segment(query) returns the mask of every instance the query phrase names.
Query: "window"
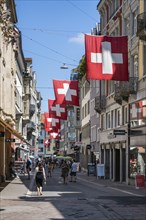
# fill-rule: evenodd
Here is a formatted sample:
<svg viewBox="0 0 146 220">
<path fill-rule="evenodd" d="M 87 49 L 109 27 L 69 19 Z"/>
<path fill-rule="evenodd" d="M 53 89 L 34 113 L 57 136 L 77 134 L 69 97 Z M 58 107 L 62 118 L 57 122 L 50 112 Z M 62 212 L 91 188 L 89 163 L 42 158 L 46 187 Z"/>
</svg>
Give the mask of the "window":
<svg viewBox="0 0 146 220">
<path fill-rule="evenodd" d="M 44 140 L 43 139 L 39 139 L 39 144 L 43 144 L 44 142 Z"/>
<path fill-rule="evenodd" d="M 107 113 L 106 116 L 106 128 L 109 129 L 110 127 L 110 113 Z"/>
<path fill-rule="evenodd" d="M 82 109 L 82 119 L 84 119 L 84 106 Z"/>
<path fill-rule="evenodd" d="M 117 113 L 117 126 L 120 126 L 120 110 L 118 108 Z"/>
<path fill-rule="evenodd" d="M 90 114 L 90 102 L 89 100 L 87 104 L 88 108 L 87 106 L 88 111 L 87 114 Z"/>
<path fill-rule="evenodd" d="M 91 100 L 90 104 L 91 102 L 91 115 L 92 117 L 95 113 L 95 109 L 94 111 L 95 105 L 95 99 Z"/>
<path fill-rule="evenodd" d="M 136 174 L 138 173 L 144 175 L 145 175 L 146 171 L 146 165 L 145 167 L 146 161 L 146 148 L 141 146 L 139 147 L 135 146 L 137 147 L 130 147 L 130 176 L 131 178 L 135 178 Z"/>
<path fill-rule="evenodd" d="M 92 126 L 94 127 L 91 127 L 91 142 L 95 142 L 96 140 L 96 126 Z"/>
<path fill-rule="evenodd" d="M 120 109 L 115 109 L 115 127 L 120 126 L 120 113 L 121 115 Z"/>
<path fill-rule="evenodd" d="M 129 17 L 124 20 L 125 22 L 125 30 L 124 28 L 125 35 L 129 36 L 130 34 L 130 30 L 129 25 L 130 27 Z"/>
<path fill-rule="evenodd" d="M 87 115 L 87 104 L 85 104 L 85 118 Z"/>
<path fill-rule="evenodd" d="M 113 126 L 114 124 L 114 119 L 113 110 L 111 112 L 111 128 L 115 127 Z"/>
<path fill-rule="evenodd" d="M 77 108 L 76 111 L 76 120 L 79 121 L 80 121 L 80 108 Z"/>
<path fill-rule="evenodd" d="M 132 36 L 136 34 L 137 26 L 137 18 L 138 10 L 135 10 L 132 14 Z"/>
<path fill-rule="evenodd" d="M 105 114 L 101 115 L 101 130 L 105 129 L 104 128 L 104 115 Z"/>
<path fill-rule="evenodd" d="M 74 110 L 69 110 L 68 113 L 69 118 L 70 117 L 74 117 Z"/>
</svg>

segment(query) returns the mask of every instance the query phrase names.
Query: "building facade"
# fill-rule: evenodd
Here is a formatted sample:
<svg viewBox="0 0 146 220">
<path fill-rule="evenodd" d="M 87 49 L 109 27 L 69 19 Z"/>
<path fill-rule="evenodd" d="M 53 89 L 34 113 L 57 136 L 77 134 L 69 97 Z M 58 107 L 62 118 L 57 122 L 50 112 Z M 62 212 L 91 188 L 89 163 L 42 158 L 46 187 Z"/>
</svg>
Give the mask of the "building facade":
<svg viewBox="0 0 146 220">
<path fill-rule="evenodd" d="M 21 43 L 21 33 L 16 26 L 17 21 L 17 17 L 15 8 L 15 4 L 14 0 L 1 0 L 0 3 L 0 66 L 0 146 L 0 181 L 5 181 L 10 175 L 9 166 L 10 160 L 26 159 L 31 153 L 32 147 L 37 145 L 37 137 L 38 133 L 36 129 L 38 126 L 38 120 L 40 112 L 40 102 L 39 97 L 37 100 L 36 82 L 35 78 L 28 69 L 28 65 L 30 60 L 25 59 L 23 55 L 22 47 Z M 32 123 L 30 127 L 29 124 L 32 116 L 33 117 L 33 130 L 32 132 Z M 31 137 L 29 140 L 28 130 L 31 131 Z M 32 134 L 36 138 L 32 139 Z M 34 142 L 30 141 L 34 139 Z M 31 106 L 34 104 L 36 106 Z"/>
<path fill-rule="evenodd" d="M 133 181 L 132 177 L 138 173 L 145 174 L 144 167 L 139 171 L 137 167 L 145 163 L 145 150 L 146 146 L 145 133 L 145 120 L 143 114 L 141 119 L 136 119 L 137 123 L 133 122 L 132 115 L 133 107 L 137 105 L 137 102 L 141 102 L 141 111 L 144 112 L 146 89 L 144 66 L 145 66 L 144 62 L 145 50 L 144 44 L 140 41 L 137 35 L 137 19 L 141 9 L 145 7 L 143 2 L 143 6 L 139 6 L 143 1 L 107 1 L 104 0 L 99 2 L 97 8 L 100 14 L 101 20 L 101 35 L 106 35 L 117 36 L 128 35 L 128 48 L 129 78 L 129 82 L 105 81 L 100 83 L 100 92 L 101 90 L 100 98 L 101 102 L 95 99 L 97 112 L 99 112 L 99 108 L 102 102 L 105 104 L 100 114 L 100 162 L 105 165 L 105 177 L 114 181 L 126 182 L 129 183 Z M 135 160 L 133 150 L 138 147 L 139 154 Z M 136 174 L 131 174 L 134 161 L 137 162 L 136 168 L 134 172 Z M 135 109 L 136 114 L 138 118 L 138 109 Z M 137 141 L 141 139 L 141 143 Z"/>
</svg>

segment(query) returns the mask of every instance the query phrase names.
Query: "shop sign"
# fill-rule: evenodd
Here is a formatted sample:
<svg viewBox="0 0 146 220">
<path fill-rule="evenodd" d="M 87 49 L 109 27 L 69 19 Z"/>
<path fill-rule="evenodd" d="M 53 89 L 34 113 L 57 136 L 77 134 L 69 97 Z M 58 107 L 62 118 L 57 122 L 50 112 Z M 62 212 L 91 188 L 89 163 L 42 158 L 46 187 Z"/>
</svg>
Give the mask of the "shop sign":
<svg viewBox="0 0 146 220">
<path fill-rule="evenodd" d="M 133 136 L 131 135 L 135 136 L 138 136 L 142 134 L 142 130 L 130 130 L 130 135 Z"/>
<path fill-rule="evenodd" d="M 125 135 L 127 133 L 126 130 L 114 130 L 114 135 Z"/>
<path fill-rule="evenodd" d="M 136 188 L 143 187 L 145 187 L 144 175 L 136 175 L 135 180 Z"/>
<path fill-rule="evenodd" d="M 7 138 L 6 137 L 5 142 L 15 142 L 15 139 L 13 138 Z"/>
</svg>

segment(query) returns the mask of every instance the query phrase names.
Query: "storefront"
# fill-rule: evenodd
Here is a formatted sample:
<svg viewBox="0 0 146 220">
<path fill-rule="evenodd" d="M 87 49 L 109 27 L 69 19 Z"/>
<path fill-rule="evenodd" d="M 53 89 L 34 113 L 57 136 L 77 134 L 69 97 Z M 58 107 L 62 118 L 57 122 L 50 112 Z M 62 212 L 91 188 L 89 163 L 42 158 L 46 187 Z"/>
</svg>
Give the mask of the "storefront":
<svg viewBox="0 0 146 220">
<path fill-rule="evenodd" d="M 145 181 L 146 179 L 146 99 L 136 102 L 131 104 L 130 107 L 130 150 L 130 178 L 134 179 L 137 174 L 140 174 L 145 176 Z"/>
<path fill-rule="evenodd" d="M 16 137 L 21 140 L 25 141 L 22 135 L 19 133 L 12 127 L 2 119 L 0 117 L 0 131 L 2 135 L 1 134 L 0 141 L 0 181 L 5 181 L 5 179 L 9 178 L 9 165 L 10 161 L 14 155 L 15 153 L 16 148 L 15 141 Z"/>
</svg>

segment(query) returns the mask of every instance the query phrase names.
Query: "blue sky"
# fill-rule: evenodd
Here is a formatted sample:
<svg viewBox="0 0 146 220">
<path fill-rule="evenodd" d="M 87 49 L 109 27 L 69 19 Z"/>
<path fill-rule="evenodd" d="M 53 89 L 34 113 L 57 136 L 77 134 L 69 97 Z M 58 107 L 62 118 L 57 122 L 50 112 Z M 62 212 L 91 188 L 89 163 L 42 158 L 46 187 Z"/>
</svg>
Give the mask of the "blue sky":
<svg viewBox="0 0 146 220">
<path fill-rule="evenodd" d="M 72 69 L 77 66 L 85 50 L 83 37 L 85 33 L 91 33 L 91 29 L 99 22 L 99 15 L 97 10 L 96 10 L 99 0 L 57 0 L 15 0 L 16 5 L 16 9 L 18 21 L 17 25 L 22 33 L 22 45 L 25 58 L 26 57 L 31 57 L 33 60 L 33 69 L 36 73 L 37 79 L 37 90 L 41 92 L 42 99 L 42 106 L 41 108 L 42 112 L 48 111 L 48 106 L 47 99 L 55 99 L 52 81 L 54 79 L 61 80 L 65 79 L 68 80 Z M 64 62 L 69 68 L 66 70 L 60 69 L 60 68 Z"/>
</svg>

